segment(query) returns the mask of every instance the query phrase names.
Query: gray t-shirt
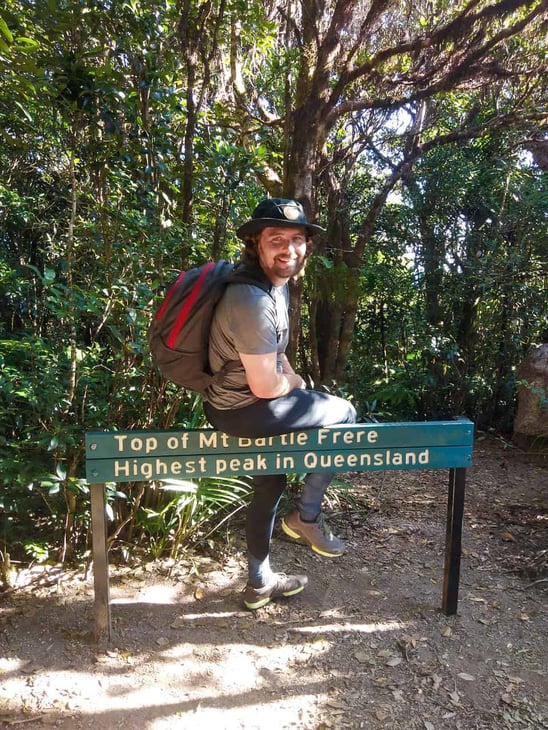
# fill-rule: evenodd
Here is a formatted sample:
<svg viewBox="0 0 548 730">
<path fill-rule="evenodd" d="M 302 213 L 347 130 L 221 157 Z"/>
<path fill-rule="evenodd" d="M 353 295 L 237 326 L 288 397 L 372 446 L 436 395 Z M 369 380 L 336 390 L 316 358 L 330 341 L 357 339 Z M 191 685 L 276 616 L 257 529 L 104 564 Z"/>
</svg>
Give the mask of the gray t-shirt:
<svg viewBox="0 0 548 730">
<path fill-rule="evenodd" d="M 264 354 L 278 352 L 278 370 L 281 371 L 281 354 L 285 352 L 288 342 L 288 285 L 271 288 L 270 293 L 256 286 L 249 284 L 230 284 L 215 310 L 209 338 L 209 362 L 213 373 L 219 372 L 225 363 L 239 359 L 239 354 Z M 209 387 L 205 397 L 215 408 L 222 409 L 239 408 L 255 403 L 259 399 L 252 393 L 248 385 L 244 369 L 241 365 L 226 374 L 221 380 Z"/>
</svg>

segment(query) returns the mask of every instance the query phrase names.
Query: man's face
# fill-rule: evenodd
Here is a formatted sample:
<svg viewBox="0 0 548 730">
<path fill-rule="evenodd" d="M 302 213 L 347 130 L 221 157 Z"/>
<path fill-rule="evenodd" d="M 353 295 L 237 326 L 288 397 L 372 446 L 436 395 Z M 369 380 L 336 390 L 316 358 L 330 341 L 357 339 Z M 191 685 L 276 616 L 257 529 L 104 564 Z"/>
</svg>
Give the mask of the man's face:
<svg viewBox="0 0 548 730">
<path fill-rule="evenodd" d="M 274 286 L 281 286 L 302 269 L 305 261 L 307 250 L 307 243 L 306 228 L 300 227 L 267 227 L 262 230 L 258 241 L 257 248 L 260 266 Z"/>
</svg>

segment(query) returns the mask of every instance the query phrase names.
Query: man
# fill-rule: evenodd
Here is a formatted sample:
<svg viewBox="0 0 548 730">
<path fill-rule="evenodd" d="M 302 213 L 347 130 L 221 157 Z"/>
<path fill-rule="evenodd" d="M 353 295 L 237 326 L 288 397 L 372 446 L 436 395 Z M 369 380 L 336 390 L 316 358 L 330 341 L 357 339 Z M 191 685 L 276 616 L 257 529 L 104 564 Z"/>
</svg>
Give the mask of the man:
<svg viewBox="0 0 548 730">
<path fill-rule="evenodd" d="M 214 427 L 233 436 L 258 438 L 323 426 L 356 422 L 355 408 L 345 400 L 325 393 L 307 389 L 303 378 L 293 370 L 285 354 L 288 341 L 289 317 L 288 281 L 302 273 L 312 248 L 311 235 L 324 229 L 308 222 L 301 204 L 293 200 L 276 198 L 264 200 L 256 207 L 251 219 L 238 229 L 237 235 L 246 243 L 240 266 L 262 286 L 244 283 L 230 284 L 216 308 L 210 335 L 209 359 L 213 374 L 221 371 L 225 363 L 239 359 L 241 365 L 227 373 L 208 389 L 204 405 L 206 416 Z M 287 483 L 286 475 L 258 475 L 253 478 L 253 495 L 246 518 L 246 531 L 248 558 L 248 580 L 244 594 L 244 603 L 251 611 L 265 605 L 273 598 L 297 594 L 306 586 L 307 576 L 275 573 L 270 566 L 269 553 L 277 506 Z M 345 544 L 334 535 L 326 524 L 321 511 L 321 501 L 334 474 L 314 473 L 306 476 L 297 509 L 282 519 L 282 530 L 291 537 L 305 542 L 318 554 L 328 557 L 341 556 L 345 550 Z"/>
</svg>

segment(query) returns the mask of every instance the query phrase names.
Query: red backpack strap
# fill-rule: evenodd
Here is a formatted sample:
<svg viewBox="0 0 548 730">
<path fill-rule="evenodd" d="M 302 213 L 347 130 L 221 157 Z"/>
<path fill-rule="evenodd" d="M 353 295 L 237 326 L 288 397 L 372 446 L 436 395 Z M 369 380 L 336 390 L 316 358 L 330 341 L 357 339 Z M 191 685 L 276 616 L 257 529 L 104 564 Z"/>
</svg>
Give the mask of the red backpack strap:
<svg viewBox="0 0 548 730">
<path fill-rule="evenodd" d="M 179 311 L 175 323 L 168 336 L 166 343 L 169 348 L 174 348 L 179 334 L 191 310 L 194 303 L 199 295 L 206 277 L 215 265 L 215 262 L 210 262 L 204 265 L 199 275 L 183 305 Z M 171 296 L 171 289 L 167 296 Z M 182 280 L 180 275 L 177 281 Z"/>
<path fill-rule="evenodd" d="M 163 303 L 157 312 L 155 316 L 156 321 L 161 319 L 169 304 L 171 299 L 177 288 L 182 282 L 187 272 L 186 271 L 182 271 L 175 282 L 170 288 L 164 299 Z"/>
</svg>

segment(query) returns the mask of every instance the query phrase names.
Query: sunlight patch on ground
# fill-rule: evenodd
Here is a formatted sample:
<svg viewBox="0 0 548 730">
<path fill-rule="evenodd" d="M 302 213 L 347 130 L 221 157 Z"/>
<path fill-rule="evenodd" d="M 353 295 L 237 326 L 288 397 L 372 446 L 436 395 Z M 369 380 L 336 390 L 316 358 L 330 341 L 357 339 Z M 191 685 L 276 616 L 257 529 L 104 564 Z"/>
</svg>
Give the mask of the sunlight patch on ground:
<svg viewBox="0 0 548 730">
<path fill-rule="evenodd" d="M 339 633 L 380 633 L 408 628 L 410 623 L 406 622 L 388 621 L 389 622 L 357 624 L 350 623 L 324 624 L 313 626 L 291 627 L 288 630 L 294 633 L 311 634 Z"/>
<path fill-rule="evenodd" d="M 252 615 L 246 611 L 230 611 L 228 612 L 216 612 L 190 613 L 186 613 L 180 617 L 181 621 L 189 622 L 194 621 L 202 621 L 206 619 L 223 619 L 241 617 L 249 618 Z"/>
<path fill-rule="evenodd" d="M 32 697 L 37 707 L 29 705 L 28 711 L 79 713 L 81 718 L 102 728 L 108 721 L 135 723 L 139 717 L 139 726 L 145 730 L 196 729 L 196 719 L 205 727 L 268 730 L 281 727 L 316 727 L 317 715 L 325 698 L 325 682 L 308 663 L 328 651 L 330 642 L 316 639 L 302 645 L 280 643 L 260 646 L 245 644 L 228 646 L 179 644 L 178 656 L 174 646 L 163 654 L 163 659 L 150 668 L 149 681 L 136 688 L 127 666 L 142 660 L 147 663 L 146 657 L 131 657 L 129 653 L 112 651 L 98 656 L 96 668 L 87 674 L 87 680 L 76 691 L 71 671 L 40 671 L 32 675 Z M 8 680 L 0 693 L 0 709 L 6 712 L 17 708 L 8 701 L 10 690 L 15 693 Z M 8 669 L 14 670 L 16 661 L 11 660 Z M 295 660 L 296 648 L 299 659 Z"/>
<path fill-rule="evenodd" d="M 10 672 L 15 672 L 23 668 L 27 664 L 29 663 L 29 660 L 23 660 L 16 657 L 10 658 L 6 658 L 0 657 L 0 675 Z"/>
<path fill-rule="evenodd" d="M 134 594 L 127 597 L 116 597 L 111 600 L 112 605 L 133 603 L 137 602 L 157 604 L 173 604 L 180 601 L 180 595 L 176 586 L 172 586 L 164 584 L 155 584 L 140 588 L 137 595 Z"/>
<path fill-rule="evenodd" d="M 147 730 L 193 730 L 197 727 L 208 727 L 229 730 L 278 730 L 288 728 L 334 727 L 334 725 L 323 724 L 320 719 L 322 714 L 321 705 L 327 698 L 325 694 L 308 693 L 285 698 L 273 696 L 272 701 L 255 703 L 250 699 L 245 705 L 222 708 L 199 704 L 193 711 L 178 713 L 154 720 L 147 726 Z"/>
<path fill-rule="evenodd" d="M 287 678 L 302 663 L 294 658 L 296 650 L 303 663 L 328 652 L 332 643 L 324 637 L 314 637 L 300 645 L 293 641 L 287 642 L 281 638 L 280 643 L 261 646 L 240 643 L 225 645 L 221 648 L 209 645 L 195 647 L 187 643 L 182 643 L 165 650 L 162 654 L 164 662 L 162 671 L 165 679 L 173 686 L 189 685 L 195 687 L 202 685 L 205 678 L 210 689 L 214 689 L 223 693 L 247 691 L 255 691 L 261 686 L 282 686 Z M 181 671 L 191 654 L 195 665 L 198 658 L 200 670 L 191 677 L 189 672 L 184 673 L 184 680 Z M 296 688 L 299 683 L 293 679 L 292 683 Z"/>
</svg>

